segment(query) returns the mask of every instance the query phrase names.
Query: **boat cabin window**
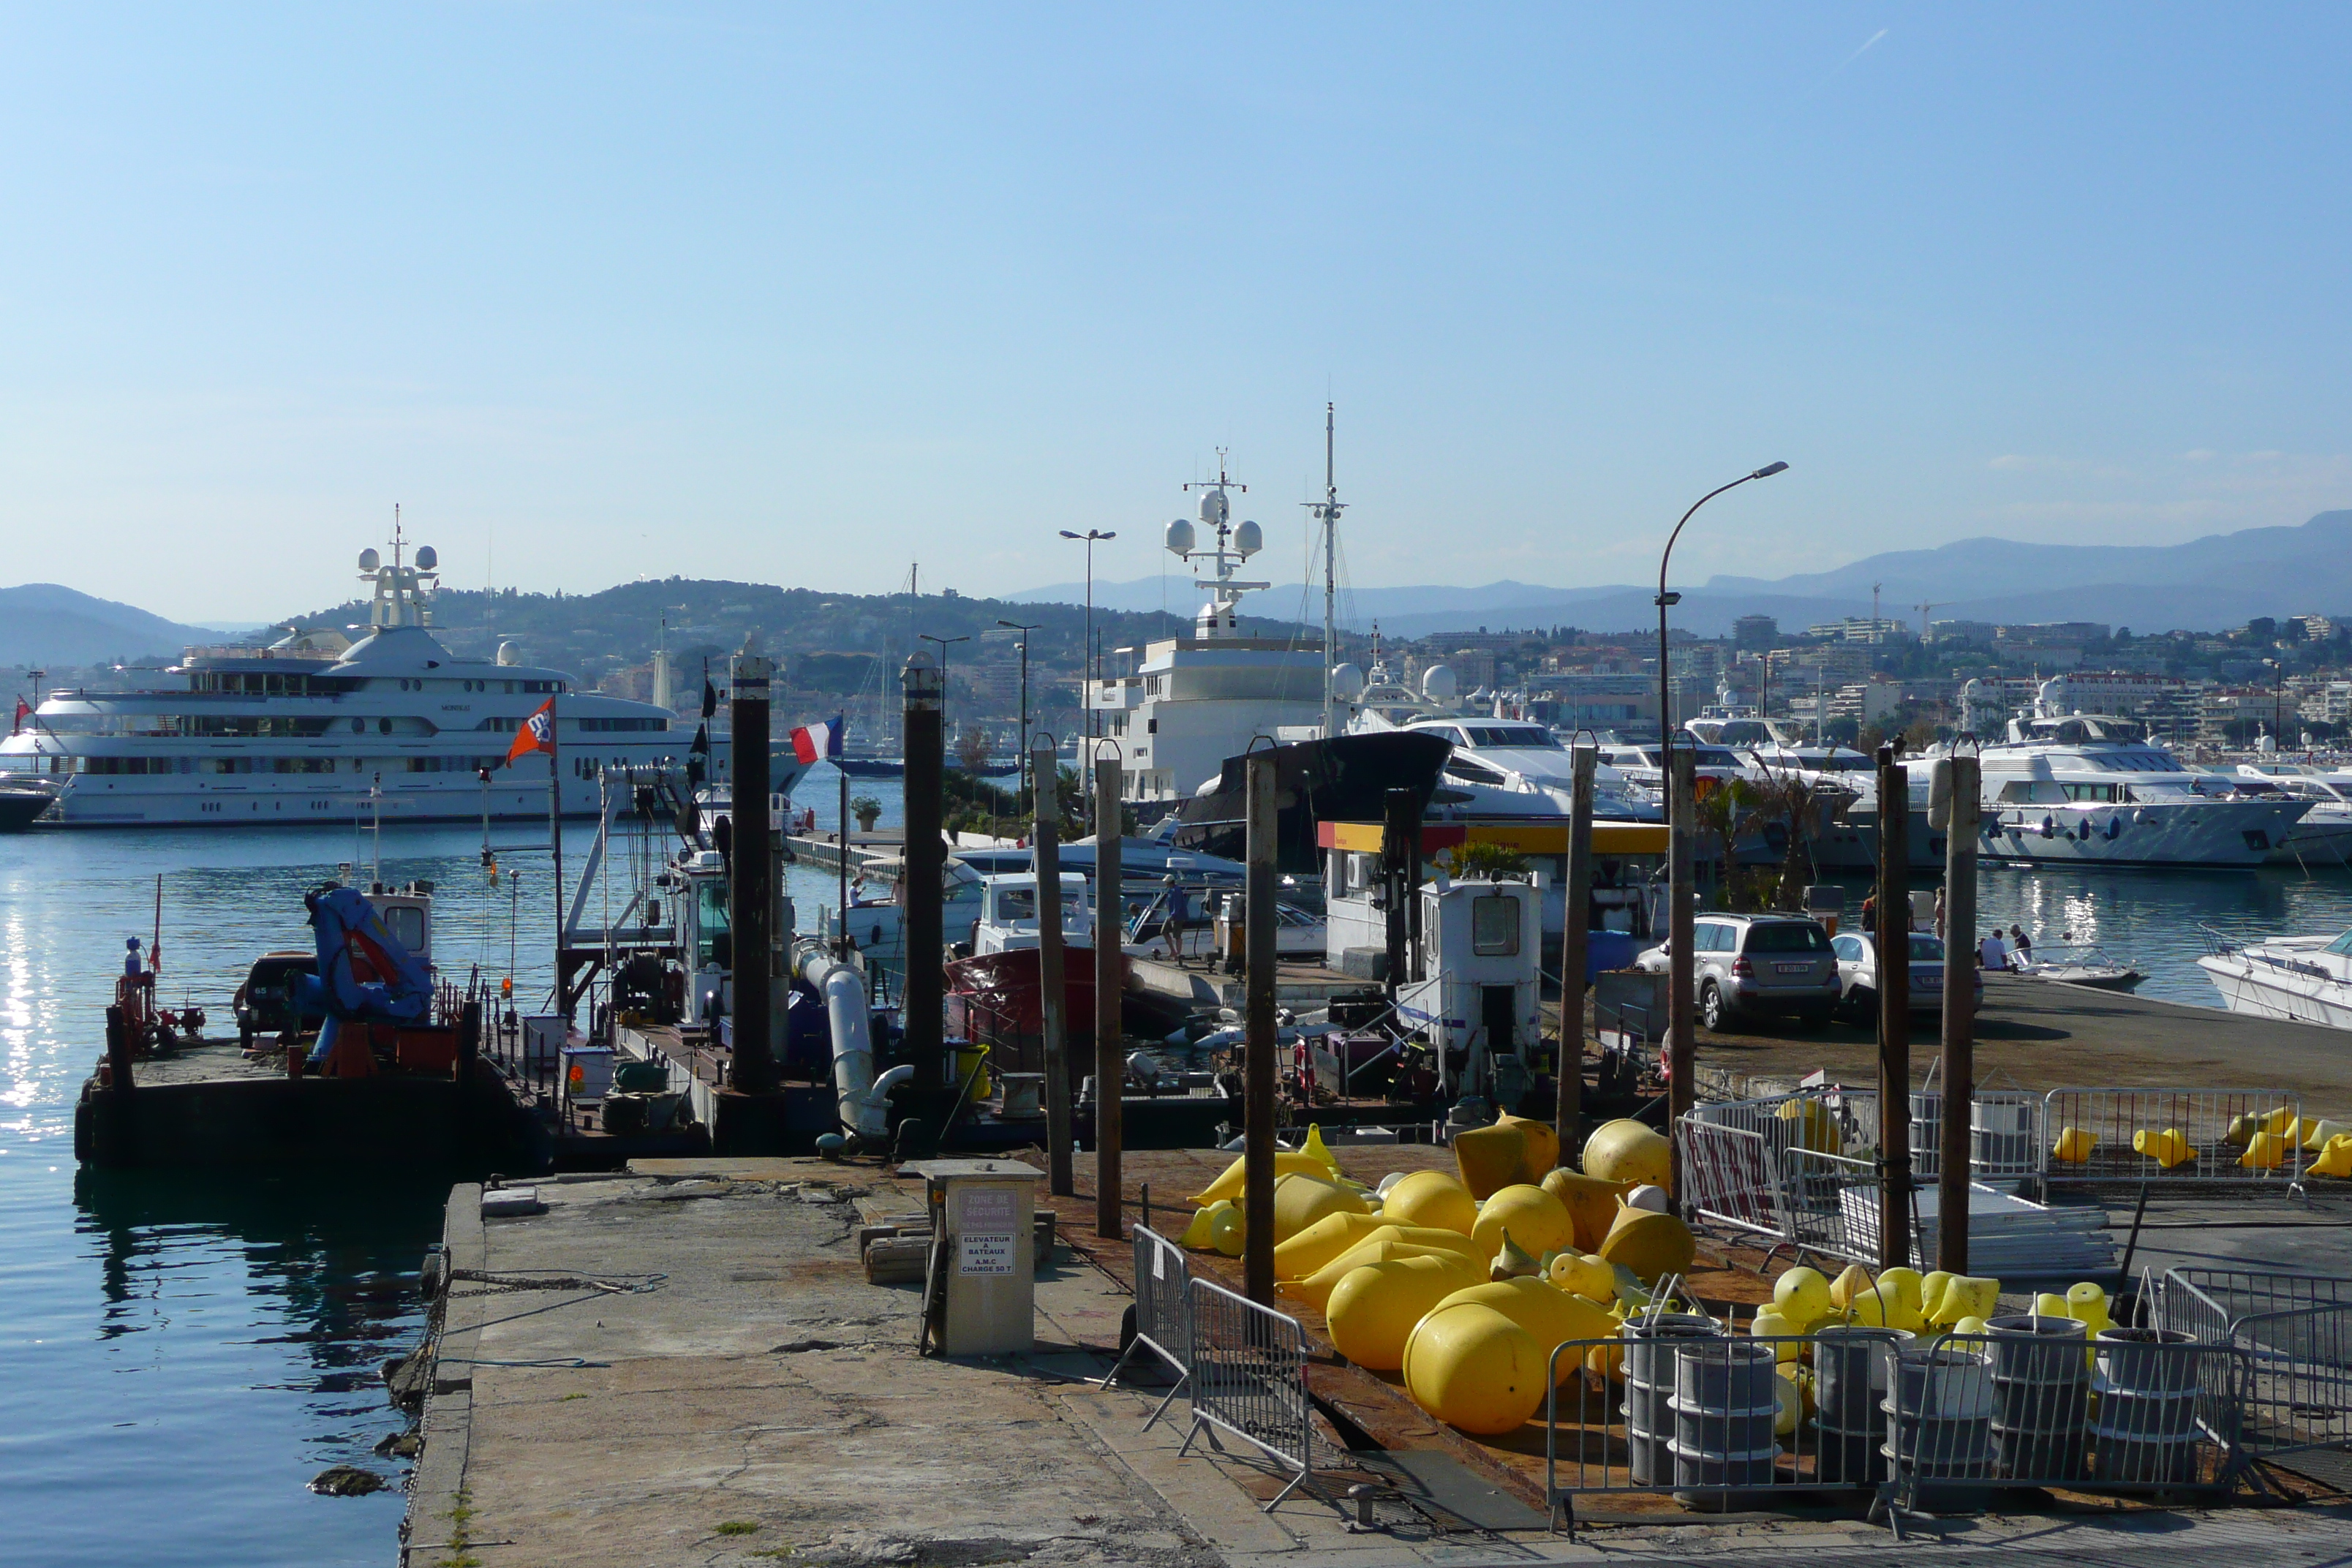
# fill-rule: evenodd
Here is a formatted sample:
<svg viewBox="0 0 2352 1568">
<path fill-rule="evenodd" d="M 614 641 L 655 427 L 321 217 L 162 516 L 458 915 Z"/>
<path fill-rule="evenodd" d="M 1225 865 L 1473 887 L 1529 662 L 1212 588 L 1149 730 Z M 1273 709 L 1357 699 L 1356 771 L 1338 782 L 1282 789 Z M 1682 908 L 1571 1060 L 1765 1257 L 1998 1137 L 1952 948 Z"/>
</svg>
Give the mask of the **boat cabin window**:
<svg viewBox="0 0 2352 1568">
<path fill-rule="evenodd" d="M 2077 802 L 2114 802 L 2127 795 L 2126 786 L 2106 784 L 2066 783 L 2063 786 L 2066 799 Z"/>
<path fill-rule="evenodd" d="M 1464 727 L 1472 745 L 1489 747 L 1563 749 L 1547 728 L 1534 724 L 1514 724 L 1510 725 L 1482 725 Z"/>
<path fill-rule="evenodd" d="M 1776 743 L 1777 738 L 1762 721 L 1755 720 L 1734 720 L 1722 722 L 1712 738 L 1716 742 L 1727 746 L 1763 746 Z"/>
<path fill-rule="evenodd" d="M 2352 931 L 2348 931 L 2329 944 L 2326 951 L 2330 953 L 2338 955 L 2352 956 Z"/>
<path fill-rule="evenodd" d="M 423 910 L 410 905 L 394 905 L 377 910 L 389 934 L 411 954 L 419 954 L 425 951 L 425 914 Z"/>
<path fill-rule="evenodd" d="M 1449 758 L 1443 770 L 1447 776 L 1477 784 L 1499 785 L 1507 783 L 1506 775 L 1497 770 L 1457 755 Z"/>
<path fill-rule="evenodd" d="M 993 891 L 992 920 L 999 923 L 1034 924 L 1038 919 L 1037 893 L 1034 884 L 997 888 Z M 1062 900 L 1062 925 L 1066 932 L 1083 926 L 1086 911 L 1085 894 L 1079 889 L 1065 889 Z"/>
<path fill-rule="evenodd" d="M 698 968 L 709 967 L 718 962 L 714 951 L 715 939 L 729 932 L 729 909 L 725 887 L 715 879 L 701 882 L 698 885 L 696 909 L 697 942 L 695 960 Z"/>
<path fill-rule="evenodd" d="M 1520 904 L 1517 899 L 1506 893 L 1474 897 L 1471 907 L 1472 946 L 1475 956 L 1509 956 L 1518 954 L 1520 941 Z"/>
<path fill-rule="evenodd" d="M 2052 781 L 2013 780 L 2003 785 L 1998 798 L 2005 804 L 2062 804 L 2067 798 L 2062 786 Z"/>
</svg>

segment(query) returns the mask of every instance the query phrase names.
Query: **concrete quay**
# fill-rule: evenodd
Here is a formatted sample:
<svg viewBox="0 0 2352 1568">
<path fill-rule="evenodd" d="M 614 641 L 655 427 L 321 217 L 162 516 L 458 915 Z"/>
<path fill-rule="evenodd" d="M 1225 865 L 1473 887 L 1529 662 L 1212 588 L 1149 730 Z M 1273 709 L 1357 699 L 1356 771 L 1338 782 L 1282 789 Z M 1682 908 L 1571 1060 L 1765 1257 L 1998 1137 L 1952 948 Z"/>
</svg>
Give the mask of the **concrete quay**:
<svg viewBox="0 0 2352 1568">
<path fill-rule="evenodd" d="M 1850 1509 L 1723 1516 L 1685 1513 L 1663 1499 L 1627 1498 L 1618 1512 L 1590 1511 L 1575 1542 L 1537 1528 L 1471 1528 L 1445 1510 L 1384 1495 L 1371 1532 L 1352 1532 L 1328 1492 L 1352 1480 L 1388 1479 L 1412 1450 L 1450 1459 L 1504 1501 L 1528 1501 L 1541 1455 L 1491 1451 L 1419 1415 L 1386 1379 L 1339 1363 L 1304 1312 L 1330 1486 L 1261 1512 L 1283 1480 L 1229 1445 L 1181 1456 L 1186 1405 L 1145 1431 L 1161 1388 L 1101 1390 L 1128 1300 L 1128 1244 L 1092 1237 L 1090 1191 L 1054 1202 L 1063 1240 L 1037 1278 L 1036 1347 L 1027 1354 L 942 1361 L 915 1353 L 919 1287 L 868 1285 L 855 1251 L 857 1227 L 919 1213 L 920 1185 L 876 1167 L 810 1160 L 688 1158 L 535 1184 L 545 1212 L 484 1220 L 478 1186 L 453 1191 L 419 1461 L 401 1560 L 404 1568 L 495 1568 L 505 1563 L 659 1564 L 1076 1563 L 1389 1565 L 1621 1561 L 1890 1563 L 1929 1551 L 1938 1562 L 2352 1563 L 2352 1508 L 2189 1510 L 2063 1499 L 2036 1513 L 1916 1521 L 1901 1543 Z M 1129 1203 L 1149 1181 L 1162 1226 L 1224 1158 L 1204 1151 L 1129 1155 Z M 1340 1157 L 1359 1175 L 1442 1161 L 1439 1149 L 1352 1145 Z M 1732 1258 L 1692 1280 L 1701 1299 L 1752 1299 L 1762 1284 Z M 1222 1279 L 1224 1259 L 1201 1258 L 1200 1271 Z"/>
</svg>

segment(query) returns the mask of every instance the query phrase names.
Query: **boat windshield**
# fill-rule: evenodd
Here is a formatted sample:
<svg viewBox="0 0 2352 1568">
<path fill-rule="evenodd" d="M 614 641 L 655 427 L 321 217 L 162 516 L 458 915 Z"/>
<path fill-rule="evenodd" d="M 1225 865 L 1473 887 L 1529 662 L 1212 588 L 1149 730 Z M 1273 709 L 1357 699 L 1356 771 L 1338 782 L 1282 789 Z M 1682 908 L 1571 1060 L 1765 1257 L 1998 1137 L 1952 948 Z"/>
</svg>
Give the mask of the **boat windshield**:
<svg viewBox="0 0 2352 1568">
<path fill-rule="evenodd" d="M 1037 893 L 1034 885 L 1002 888 L 995 891 L 993 920 L 1008 923 L 1030 923 L 1038 919 Z M 1066 931 L 1074 930 L 1084 921 L 1085 900 L 1082 892 L 1066 891 L 1063 898 L 1062 923 Z"/>
<path fill-rule="evenodd" d="M 715 939 L 729 932 L 729 904 L 725 886 L 718 879 L 700 881 L 697 889 L 696 923 L 698 935 L 696 959 L 698 968 L 707 968 L 719 962 L 714 950 Z"/>
<path fill-rule="evenodd" d="M 1778 743 L 1779 739 L 1763 721 L 1757 720 L 1734 720 L 1723 721 L 1716 727 L 1712 739 L 1717 743 L 1727 746 L 1770 745 Z"/>
<path fill-rule="evenodd" d="M 1468 743 L 1478 747 L 1564 749 L 1547 728 L 1534 724 L 1465 725 L 1461 727 L 1468 738 Z"/>
<path fill-rule="evenodd" d="M 2333 954 L 2352 956 L 2352 931 L 2348 931 L 2329 944 L 2326 951 Z"/>
</svg>

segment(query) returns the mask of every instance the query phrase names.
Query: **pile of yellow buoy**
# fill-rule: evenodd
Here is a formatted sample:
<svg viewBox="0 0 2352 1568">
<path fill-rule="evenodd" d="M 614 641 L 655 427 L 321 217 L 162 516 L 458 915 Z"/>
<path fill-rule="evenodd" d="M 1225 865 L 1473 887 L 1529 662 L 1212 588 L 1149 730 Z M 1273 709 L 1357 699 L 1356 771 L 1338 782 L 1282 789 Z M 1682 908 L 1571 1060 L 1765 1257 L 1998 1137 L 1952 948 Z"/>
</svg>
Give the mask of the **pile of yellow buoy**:
<svg viewBox="0 0 2352 1568">
<path fill-rule="evenodd" d="M 2332 1121 L 2298 1116 L 2291 1107 L 2279 1107 L 2269 1111 L 2240 1115 L 2232 1120 L 2224 1135 L 2227 1142 L 2240 1151 L 2236 1163 L 2248 1170 L 2276 1170 L 2287 1165 L 2289 1153 L 2298 1149 L 2316 1156 L 2305 1168 L 2311 1173 L 2352 1180 L 2352 1128 Z M 2200 1152 L 2188 1135 L 2177 1127 L 2137 1129 L 2132 1134 L 2132 1150 L 2168 1172 L 2196 1161 Z M 2095 1132 L 2071 1124 L 2058 1131 L 2051 1154 L 2059 1163 L 2087 1163 L 2100 1141 Z"/>
<path fill-rule="evenodd" d="M 1278 1292 L 1322 1310 L 1337 1350 L 1362 1367 L 1402 1373 L 1409 1395 L 1428 1413 L 1468 1433 L 1500 1434 L 1518 1427 L 1542 1405 L 1550 1354 L 1562 1342 L 1616 1337 L 1629 1310 L 1650 1306 L 1657 1281 L 1688 1271 L 1696 1241 L 1683 1221 L 1667 1212 L 1668 1142 L 1658 1131 L 1631 1120 L 1605 1123 L 1586 1141 L 1580 1171 L 1559 1167 L 1559 1137 L 1549 1123 L 1509 1116 L 1454 1137 L 1455 1170 L 1387 1175 L 1374 1187 L 1344 1175 L 1314 1128 L 1301 1149 L 1276 1154 L 1275 1268 Z M 1245 1237 L 1239 1199 L 1247 1172 L 1239 1159 L 1201 1194 L 1181 1245 L 1239 1256 Z"/>
</svg>

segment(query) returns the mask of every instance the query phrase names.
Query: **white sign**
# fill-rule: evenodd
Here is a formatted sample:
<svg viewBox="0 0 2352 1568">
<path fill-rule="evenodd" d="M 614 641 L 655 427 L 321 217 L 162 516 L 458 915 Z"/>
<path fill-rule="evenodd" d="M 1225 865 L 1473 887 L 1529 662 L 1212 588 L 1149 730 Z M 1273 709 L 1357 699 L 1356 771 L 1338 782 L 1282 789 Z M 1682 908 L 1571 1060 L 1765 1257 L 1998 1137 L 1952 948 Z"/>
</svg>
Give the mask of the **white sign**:
<svg viewBox="0 0 2352 1568">
<path fill-rule="evenodd" d="M 959 1273 L 966 1275 L 1010 1275 L 1015 1271 L 1017 1236 L 1009 1234 L 964 1234 L 960 1238 Z"/>
</svg>

